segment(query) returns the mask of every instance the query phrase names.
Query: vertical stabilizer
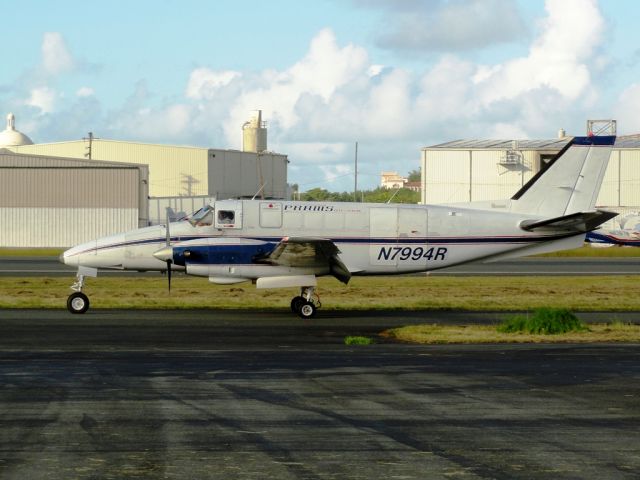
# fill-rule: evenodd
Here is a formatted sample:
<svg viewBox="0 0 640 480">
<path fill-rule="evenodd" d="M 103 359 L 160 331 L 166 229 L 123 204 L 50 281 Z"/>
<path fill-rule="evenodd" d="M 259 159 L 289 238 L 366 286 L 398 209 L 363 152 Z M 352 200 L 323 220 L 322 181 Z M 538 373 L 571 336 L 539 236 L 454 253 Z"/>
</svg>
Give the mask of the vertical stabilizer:
<svg viewBox="0 0 640 480">
<path fill-rule="evenodd" d="M 567 215 L 571 213 L 593 211 L 616 136 L 601 136 L 575 137 L 556 156 L 545 170 L 539 172 L 512 197 L 511 211 L 543 216 L 547 217 Z"/>
</svg>

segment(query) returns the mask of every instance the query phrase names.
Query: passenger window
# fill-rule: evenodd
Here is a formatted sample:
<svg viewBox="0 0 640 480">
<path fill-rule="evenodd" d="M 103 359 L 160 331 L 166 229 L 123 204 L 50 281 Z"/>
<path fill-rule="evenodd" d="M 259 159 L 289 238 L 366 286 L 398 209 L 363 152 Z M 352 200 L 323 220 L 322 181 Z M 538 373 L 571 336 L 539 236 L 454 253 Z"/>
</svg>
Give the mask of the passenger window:
<svg viewBox="0 0 640 480">
<path fill-rule="evenodd" d="M 221 210 L 219 211 L 218 212 L 218 223 L 227 225 L 232 224 L 234 223 L 235 217 L 234 211 L 225 210 Z"/>
</svg>

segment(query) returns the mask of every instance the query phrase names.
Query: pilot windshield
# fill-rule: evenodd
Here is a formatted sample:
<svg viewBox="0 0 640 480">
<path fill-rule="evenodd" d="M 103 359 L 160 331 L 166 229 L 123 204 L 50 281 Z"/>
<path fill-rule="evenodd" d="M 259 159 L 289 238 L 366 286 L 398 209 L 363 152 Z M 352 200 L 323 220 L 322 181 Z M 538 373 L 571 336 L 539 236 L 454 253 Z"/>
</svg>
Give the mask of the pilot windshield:
<svg viewBox="0 0 640 480">
<path fill-rule="evenodd" d="M 212 225 L 213 219 L 213 209 L 209 204 L 199 210 L 193 214 L 189 220 L 193 226 L 208 226 Z"/>
</svg>

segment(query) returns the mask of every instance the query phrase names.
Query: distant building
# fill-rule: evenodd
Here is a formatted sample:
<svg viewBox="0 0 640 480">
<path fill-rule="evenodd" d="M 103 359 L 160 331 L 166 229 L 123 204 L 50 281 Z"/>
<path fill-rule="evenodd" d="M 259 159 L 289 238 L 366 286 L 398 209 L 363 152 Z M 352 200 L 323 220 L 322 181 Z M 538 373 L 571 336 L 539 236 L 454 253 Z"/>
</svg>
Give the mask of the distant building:
<svg viewBox="0 0 640 480">
<path fill-rule="evenodd" d="M 562 138 L 543 140 L 459 140 L 422 148 L 422 186 L 421 203 L 431 204 L 508 199 L 516 192 L 565 146 L 572 137 L 561 136 Z M 640 210 L 640 135 L 617 136 L 597 201 L 596 206 L 624 214 Z"/>
<path fill-rule="evenodd" d="M 15 117 L 13 113 L 9 113 L 7 116 L 7 126 L 0 134 L 0 148 L 20 146 L 33 144 L 32 140 L 26 135 L 15 129 Z"/>
<path fill-rule="evenodd" d="M 70 158 L 84 158 L 99 161 L 145 164 L 149 166 L 149 196 L 154 197 L 211 196 L 219 199 L 232 198 L 252 198 L 260 189 L 265 198 L 286 198 L 288 192 L 287 183 L 288 160 L 287 155 L 267 151 L 267 135 L 265 125 L 259 113 L 243 126 L 243 145 L 246 151 L 123 141 L 97 138 L 90 133 L 88 137 L 80 140 L 35 144 L 31 141 L 4 146 L 16 152 Z"/>
<path fill-rule="evenodd" d="M 417 192 L 421 192 L 421 182 L 419 181 L 408 181 L 404 184 L 404 188 Z"/>
<path fill-rule="evenodd" d="M 95 238 L 166 221 L 166 207 L 171 208 L 173 219 L 182 217 L 214 199 L 243 198 L 288 198 L 290 192 L 287 183 L 288 159 L 286 155 L 268 151 L 266 125 L 259 113 L 243 126 L 243 146 L 247 151 L 130 142 L 97 138 L 90 134 L 82 140 L 37 144 L 15 128 L 14 114 L 7 115 L 7 128 L 0 133 L 0 246 L 11 247 L 66 247 Z"/>
<path fill-rule="evenodd" d="M 394 189 L 403 188 L 408 181 L 408 179 L 399 175 L 398 172 L 381 172 L 381 188 Z"/>
<path fill-rule="evenodd" d="M 130 164 L 119 162 L 91 161 L 85 159 L 52 157 L 29 154 L 20 154 L 0 148 L 0 247 L 68 247 L 114 233 L 130 230 L 148 225 L 148 169 L 146 165 Z"/>
</svg>

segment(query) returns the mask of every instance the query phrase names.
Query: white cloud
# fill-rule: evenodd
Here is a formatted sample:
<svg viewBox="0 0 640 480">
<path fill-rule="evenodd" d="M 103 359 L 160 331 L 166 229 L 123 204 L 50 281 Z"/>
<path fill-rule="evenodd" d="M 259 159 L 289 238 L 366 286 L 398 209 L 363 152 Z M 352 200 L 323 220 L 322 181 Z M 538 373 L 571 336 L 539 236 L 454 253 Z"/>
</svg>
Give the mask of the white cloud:
<svg viewBox="0 0 640 480">
<path fill-rule="evenodd" d="M 38 108 L 43 113 L 50 113 L 54 110 L 57 97 L 57 93 L 52 88 L 44 86 L 32 89 L 29 97 L 25 102 L 26 105 Z"/>
<path fill-rule="evenodd" d="M 489 73 L 485 68 L 478 78 L 477 86 L 485 105 L 503 99 L 512 99 L 523 93 L 542 87 L 547 87 L 557 91 L 567 100 L 574 100 L 583 95 L 589 86 L 591 80 L 588 62 L 602 39 L 604 27 L 604 21 L 594 0 L 547 0 L 546 5 L 547 16 L 543 24 L 541 34 L 535 39 L 527 57 L 518 58 L 494 67 Z"/>
<path fill-rule="evenodd" d="M 76 92 L 76 96 L 79 97 L 89 97 L 95 95 L 95 92 L 93 88 L 84 86 L 84 87 L 79 88 Z"/>
<path fill-rule="evenodd" d="M 614 110 L 617 121 L 621 131 L 627 134 L 637 133 L 640 132 L 640 117 L 638 113 L 640 110 L 640 83 L 634 83 L 628 87 L 621 93 Z"/>
<path fill-rule="evenodd" d="M 547 14 L 526 54 L 500 63 L 481 65 L 457 55 L 443 55 L 424 71 L 418 72 L 373 62 L 364 48 L 351 44 L 339 44 L 332 30 L 323 29 L 313 38 L 305 55 L 286 69 L 244 73 L 229 70 L 193 69 L 183 89 L 183 99 L 161 99 L 149 92 L 144 81 L 139 82 L 134 93 L 119 110 L 106 112 L 102 118 L 102 128 L 110 137 L 155 142 L 203 145 L 224 148 L 241 148 L 241 125 L 259 108 L 269 127 L 269 149 L 288 154 L 291 160 L 289 181 L 304 184 L 333 180 L 332 189 L 347 189 L 353 181 L 350 171 L 353 158 L 353 143 L 359 140 L 362 153 L 362 171 L 369 171 L 362 181 L 376 185 L 380 170 L 397 170 L 403 174 L 418 167 L 419 147 L 457 138 L 526 137 L 550 137 L 562 125 L 571 133 L 570 119 L 578 117 L 583 126 L 587 110 L 598 98 L 592 74 L 606 63 L 598 50 L 603 39 L 604 21 L 594 0 L 547 0 Z M 29 98 L 25 103 L 46 112 L 53 111 L 58 96 L 52 87 L 40 86 L 23 95 Z M 92 89 L 85 86 L 76 91 L 77 111 L 94 112 L 98 101 Z M 621 97 L 621 102 L 640 108 L 640 87 L 634 86 Z M 100 124 L 90 127 L 99 134 Z"/>
<path fill-rule="evenodd" d="M 72 70 L 75 63 L 73 58 L 67 47 L 61 34 L 57 32 L 48 32 L 44 34 L 41 48 L 43 68 L 48 74 L 57 75 Z"/>
<path fill-rule="evenodd" d="M 311 43 L 309 51 L 305 57 L 288 69 L 282 72 L 265 71 L 260 78 L 244 86 L 243 92 L 235 101 L 225 125 L 225 131 L 228 141 L 235 142 L 238 137 L 238 129 L 247 119 L 249 113 L 260 108 L 271 125 L 276 125 L 283 131 L 296 128 L 300 122 L 310 121 L 306 118 L 301 119 L 296 112 L 296 103 L 307 94 L 317 98 L 324 103 L 328 103 L 339 88 L 356 81 L 369 66 L 366 52 L 363 48 L 351 45 L 340 48 L 332 31 L 325 29 L 318 33 Z"/>
<path fill-rule="evenodd" d="M 409 2 L 373 2 L 372 6 L 385 8 L 384 24 L 377 36 L 377 44 L 384 48 L 414 52 L 434 52 L 472 50 L 483 48 L 491 45 L 519 40 L 526 31 L 526 25 L 521 17 L 515 2 L 508 0 L 456 0 L 442 1 L 424 0 Z"/>
<path fill-rule="evenodd" d="M 186 97 L 197 100 L 204 99 L 212 99 L 220 88 L 226 86 L 235 79 L 241 76 L 241 72 L 231 71 L 214 71 L 207 68 L 198 68 L 191 72 L 185 93 Z"/>
<path fill-rule="evenodd" d="M 119 138 L 165 143 L 184 143 L 175 139 L 188 138 L 191 127 L 192 113 L 192 108 L 184 104 L 174 104 L 158 108 L 144 107 L 133 110 L 128 109 L 118 112 L 109 128 Z"/>
<path fill-rule="evenodd" d="M 367 72 L 370 77 L 374 77 L 378 75 L 383 71 L 385 65 L 381 65 L 375 64 L 376 65 L 372 65 L 368 68 Z"/>
</svg>

